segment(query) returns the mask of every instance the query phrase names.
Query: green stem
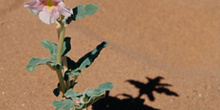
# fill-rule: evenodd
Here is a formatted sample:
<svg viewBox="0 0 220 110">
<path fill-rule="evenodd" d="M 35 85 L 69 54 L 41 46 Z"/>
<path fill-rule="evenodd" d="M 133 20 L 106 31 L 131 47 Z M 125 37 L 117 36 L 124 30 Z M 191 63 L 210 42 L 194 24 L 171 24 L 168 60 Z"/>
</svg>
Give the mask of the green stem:
<svg viewBox="0 0 220 110">
<path fill-rule="evenodd" d="M 61 69 L 57 70 L 56 69 L 57 74 L 60 84 L 61 90 L 63 93 L 64 95 L 66 91 L 66 87 L 64 83 L 64 79 L 63 78 Z"/>
<path fill-rule="evenodd" d="M 58 47 L 57 59 L 56 63 L 60 65 L 62 64 L 62 51 L 64 40 L 65 32 L 65 28 L 64 23 L 60 22 L 61 28 L 60 26 L 61 30 L 60 28 L 59 42 Z"/>
<path fill-rule="evenodd" d="M 59 40 L 58 46 L 57 59 L 56 63 L 57 67 L 57 71 L 56 69 L 57 74 L 60 84 L 61 90 L 63 93 L 64 95 L 66 91 L 66 86 L 65 86 L 63 77 L 61 69 L 62 65 L 62 50 L 64 41 L 65 31 L 65 24 L 62 22 L 58 22 L 60 23 L 60 27 Z"/>
</svg>

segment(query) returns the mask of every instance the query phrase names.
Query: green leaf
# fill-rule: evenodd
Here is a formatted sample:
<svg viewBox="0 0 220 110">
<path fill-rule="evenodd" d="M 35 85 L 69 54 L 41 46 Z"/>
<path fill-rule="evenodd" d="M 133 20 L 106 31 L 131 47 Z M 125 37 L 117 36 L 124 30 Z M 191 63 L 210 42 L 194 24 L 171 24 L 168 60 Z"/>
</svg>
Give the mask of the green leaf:
<svg viewBox="0 0 220 110">
<path fill-rule="evenodd" d="M 97 101 L 102 98 L 104 98 L 104 94 L 99 95 L 101 96 L 95 96 L 95 95 L 89 98 L 88 101 L 87 101 L 83 103 L 79 103 L 81 104 L 77 107 L 75 107 L 75 110 L 82 110 L 82 109 L 87 107 L 91 105 Z"/>
<path fill-rule="evenodd" d="M 26 67 L 27 71 L 29 72 L 33 72 L 35 70 L 36 66 L 44 64 L 48 64 L 49 67 L 53 70 L 55 70 L 56 59 L 58 47 L 57 44 L 54 43 L 46 40 L 42 40 L 44 41 L 41 41 L 41 43 L 44 47 L 50 51 L 51 58 L 50 59 L 48 58 L 43 59 L 37 58 L 33 58 L 31 59 Z M 64 40 L 62 55 L 64 56 L 69 52 L 71 48 L 70 41 L 70 37 L 66 37 Z"/>
<path fill-rule="evenodd" d="M 74 91 L 71 89 L 69 89 L 64 95 L 65 97 L 74 99 L 78 99 L 82 94 L 76 91 Z"/>
<path fill-rule="evenodd" d="M 81 5 L 76 6 L 78 7 L 73 8 L 73 15 L 72 13 L 71 17 L 70 17 L 65 21 L 69 24 L 72 20 L 77 21 L 78 19 L 79 18 L 85 18 L 85 17 L 93 15 L 97 10 L 98 12 L 99 7 L 93 4 L 86 4 L 85 6 Z"/>
<path fill-rule="evenodd" d="M 44 41 L 41 41 L 41 43 L 44 47 L 50 51 L 51 58 L 55 59 L 56 60 L 58 48 L 58 45 L 52 42 L 46 40 L 42 40 Z M 62 56 L 64 56 L 69 52 L 71 48 L 70 41 L 71 38 L 70 37 L 66 37 L 64 40 L 62 52 Z"/>
<path fill-rule="evenodd" d="M 103 42 L 99 45 L 92 51 L 88 53 L 78 60 L 77 64 L 79 67 L 73 71 L 78 71 L 79 70 L 88 68 L 98 56 L 103 48 L 106 47 L 108 42 L 105 41 Z"/>
<path fill-rule="evenodd" d="M 44 47 L 50 51 L 50 54 L 52 58 L 56 58 L 57 54 L 57 50 L 58 48 L 57 44 L 54 43 L 46 40 L 42 40 L 44 41 L 41 41 L 41 43 Z"/>
<path fill-rule="evenodd" d="M 67 75 L 70 77 L 76 78 L 75 77 L 81 74 L 81 69 L 85 69 L 89 67 L 98 56 L 103 48 L 107 46 L 108 42 L 105 41 L 103 42 L 97 46 L 94 50 L 88 53 L 79 59 L 77 63 L 76 63 L 68 57 L 67 56 L 68 69 L 69 69 L 72 71 L 67 73 Z"/>
<path fill-rule="evenodd" d="M 79 5 L 77 6 L 78 12 L 76 16 L 76 20 L 79 18 L 85 18 L 86 16 L 90 16 L 94 14 L 99 8 L 99 7 L 93 4 L 86 4 L 85 6 L 81 5 Z"/>
<path fill-rule="evenodd" d="M 67 77 L 71 77 L 74 78 L 78 76 L 79 75 L 81 75 L 81 71 L 70 71 L 72 72 L 68 72 L 65 74 L 69 76 Z"/>
<path fill-rule="evenodd" d="M 112 89 L 114 85 L 112 83 L 108 82 L 101 84 L 97 87 L 99 88 L 88 89 L 85 91 L 84 92 L 82 98 L 84 102 L 82 103 L 77 107 L 76 106 L 76 110 L 79 110 L 83 108 L 87 107 L 100 99 L 104 97 L 105 92 L 110 90 Z"/>
<path fill-rule="evenodd" d="M 73 101 L 69 99 L 63 101 L 62 100 L 58 101 L 53 101 L 52 105 L 56 107 L 56 110 L 69 110 L 73 108 L 75 104 L 75 101 Z"/>
<path fill-rule="evenodd" d="M 86 90 L 83 94 L 89 97 L 96 96 L 100 96 L 98 95 L 102 94 L 104 93 L 100 90 L 102 89 L 94 88 L 92 89 L 86 89 Z"/>
<path fill-rule="evenodd" d="M 26 70 L 29 72 L 33 72 L 35 70 L 36 66 L 44 64 L 47 64 L 49 62 L 53 62 L 53 60 L 47 58 L 43 59 L 37 58 L 32 58 L 29 62 L 27 66 L 26 65 Z"/>
<path fill-rule="evenodd" d="M 101 84 L 97 87 L 99 88 L 89 89 L 88 89 L 83 93 L 90 97 L 94 95 L 98 95 L 98 96 L 105 93 L 105 92 L 110 90 L 115 86 L 110 82 L 106 82 Z"/>
<path fill-rule="evenodd" d="M 99 89 L 103 91 L 107 91 L 111 90 L 114 86 L 111 82 L 106 82 L 101 84 L 98 86 L 98 90 Z"/>
</svg>

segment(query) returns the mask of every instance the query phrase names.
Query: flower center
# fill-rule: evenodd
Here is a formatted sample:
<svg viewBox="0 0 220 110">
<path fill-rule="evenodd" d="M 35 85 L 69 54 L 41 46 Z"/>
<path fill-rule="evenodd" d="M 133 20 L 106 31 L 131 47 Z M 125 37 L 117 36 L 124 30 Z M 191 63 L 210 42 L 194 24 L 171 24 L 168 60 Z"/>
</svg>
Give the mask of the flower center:
<svg viewBox="0 0 220 110">
<path fill-rule="evenodd" d="M 44 3 L 44 5 L 46 5 L 49 12 L 51 12 L 53 9 L 56 4 L 57 6 L 57 3 L 51 0 L 45 0 Z"/>
</svg>

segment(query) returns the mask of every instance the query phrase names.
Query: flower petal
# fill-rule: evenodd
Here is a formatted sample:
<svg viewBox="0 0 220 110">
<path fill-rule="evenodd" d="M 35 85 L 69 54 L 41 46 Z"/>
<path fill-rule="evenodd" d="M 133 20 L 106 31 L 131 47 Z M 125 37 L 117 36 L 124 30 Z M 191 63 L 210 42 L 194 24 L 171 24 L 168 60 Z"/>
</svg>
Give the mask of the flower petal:
<svg viewBox="0 0 220 110">
<path fill-rule="evenodd" d="M 43 7 L 44 7 L 41 3 L 40 1 L 36 0 L 28 2 L 26 2 L 24 3 L 24 7 L 29 7 L 33 12 L 37 14 L 41 11 L 42 11 Z"/>
<path fill-rule="evenodd" d="M 50 14 L 51 19 L 50 17 L 51 23 L 54 23 L 59 17 L 59 11 L 58 13 L 57 8 L 54 8 Z"/>
<path fill-rule="evenodd" d="M 73 15 L 73 12 L 71 8 L 69 7 L 65 7 L 67 6 L 63 3 L 65 2 L 59 2 L 57 8 L 57 9 L 63 16 L 67 17 L 71 15 L 72 13 Z"/>
<path fill-rule="evenodd" d="M 46 5 L 43 9 L 43 11 L 39 13 L 39 17 L 43 22 L 47 24 L 54 23 L 59 17 L 59 13 L 55 7 L 51 12 L 48 11 Z"/>
<path fill-rule="evenodd" d="M 39 17 L 44 23 L 49 24 L 50 24 L 50 15 L 48 11 L 47 12 L 47 7 L 45 7 L 42 9 L 44 10 L 39 13 Z"/>
</svg>

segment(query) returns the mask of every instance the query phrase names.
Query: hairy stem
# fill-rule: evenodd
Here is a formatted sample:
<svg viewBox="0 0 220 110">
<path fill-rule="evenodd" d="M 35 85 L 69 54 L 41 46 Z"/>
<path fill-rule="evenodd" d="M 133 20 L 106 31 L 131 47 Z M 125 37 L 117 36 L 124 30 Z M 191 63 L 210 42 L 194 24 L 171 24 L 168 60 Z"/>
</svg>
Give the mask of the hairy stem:
<svg viewBox="0 0 220 110">
<path fill-rule="evenodd" d="M 56 64 L 57 64 L 61 65 L 62 63 L 62 51 L 64 40 L 65 32 L 65 28 L 64 23 L 60 22 L 61 27 L 59 28 L 61 28 L 59 34 L 60 32 L 59 37 L 59 41 L 58 48 L 57 59 Z"/>
<path fill-rule="evenodd" d="M 61 70 L 62 64 L 62 52 L 64 40 L 65 32 L 65 24 L 63 22 L 59 22 L 60 28 L 58 33 L 59 35 L 59 41 L 58 46 L 57 59 L 56 63 L 57 67 L 57 71 L 56 69 L 57 74 L 60 84 L 61 90 L 63 93 L 64 95 L 66 91 L 66 87 L 64 83 L 63 75 Z"/>
<path fill-rule="evenodd" d="M 57 70 L 56 69 L 57 74 L 60 84 L 61 90 L 63 93 L 64 95 L 66 91 L 66 87 L 64 83 L 64 79 L 63 78 L 61 69 Z"/>
</svg>

